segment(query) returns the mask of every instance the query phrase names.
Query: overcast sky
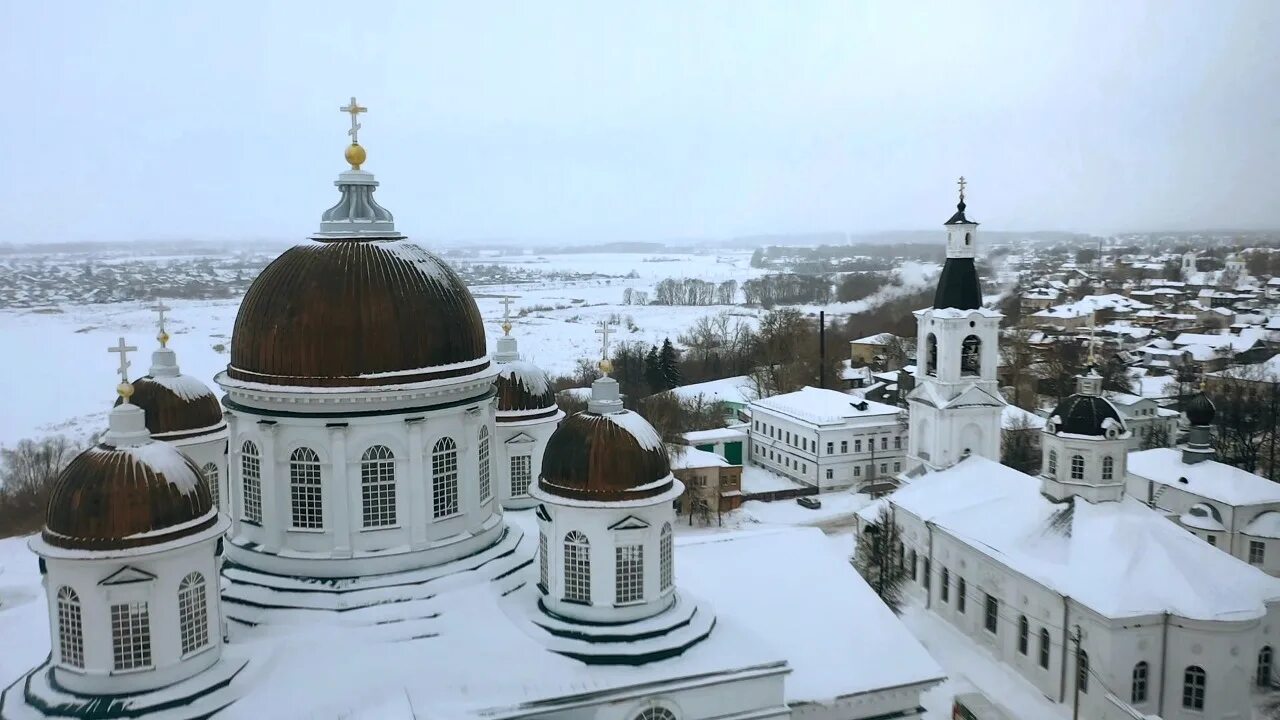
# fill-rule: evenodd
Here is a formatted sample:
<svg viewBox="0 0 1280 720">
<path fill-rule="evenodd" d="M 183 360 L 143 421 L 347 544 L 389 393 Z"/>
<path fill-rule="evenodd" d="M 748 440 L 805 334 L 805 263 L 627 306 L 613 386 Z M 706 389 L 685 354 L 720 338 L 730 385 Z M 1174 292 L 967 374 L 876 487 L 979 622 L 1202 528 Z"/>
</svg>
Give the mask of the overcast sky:
<svg viewBox="0 0 1280 720">
<path fill-rule="evenodd" d="M 320 213 L 335 200 L 348 120 L 338 109 L 353 93 L 369 109 L 361 135 L 382 203 L 395 214 L 399 228 L 421 239 L 509 238 L 580 241 L 717 237 L 759 233 L 930 228 L 942 223 L 953 209 L 955 176 L 968 176 L 971 215 L 992 229 L 1117 230 L 1280 227 L 1280 1 L 964 2 L 456 2 L 452 3 L 72 2 L 6 0 L 0 10 L 0 62 L 6 106 L 0 120 L 8 168 L 0 190 L 7 240 L 301 237 L 315 230 Z"/>
</svg>

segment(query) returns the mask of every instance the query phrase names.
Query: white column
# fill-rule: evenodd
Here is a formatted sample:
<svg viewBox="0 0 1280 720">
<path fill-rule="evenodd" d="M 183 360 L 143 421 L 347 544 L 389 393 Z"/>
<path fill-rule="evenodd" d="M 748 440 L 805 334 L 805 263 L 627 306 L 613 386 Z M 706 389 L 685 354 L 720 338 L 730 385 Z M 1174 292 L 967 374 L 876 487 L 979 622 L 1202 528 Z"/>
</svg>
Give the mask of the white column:
<svg viewBox="0 0 1280 720">
<path fill-rule="evenodd" d="M 242 482 L 240 475 L 241 459 L 241 444 L 238 440 L 239 415 L 227 410 L 223 415 L 228 424 L 228 444 L 223 475 L 226 479 L 227 511 L 231 520 L 231 524 L 229 533 L 231 537 L 239 536 L 241 532 L 241 519 L 243 511 Z"/>
<path fill-rule="evenodd" d="M 430 521 L 428 509 L 431 503 L 430 486 L 424 463 L 424 418 L 405 420 L 408 430 L 407 471 L 403 476 L 397 475 L 397 488 L 398 516 L 408 518 L 410 524 L 409 531 L 411 546 L 417 549 L 425 546 L 428 540 L 427 527 Z M 400 498 L 407 498 L 408 507 L 404 506 L 405 501 Z"/>
<path fill-rule="evenodd" d="M 290 498 L 286 471 L 284 479 L 279 478 L 281 463 L 277 456 L 276 444 L 277 426 L 274 422 L 259 421 L 258 425 L 262 440 L 262 451 L 260 461 L 260 490 L 262 505 L 262 520 L 263 526 L 261 534 L 264 551 L 269 553 L 276 552 L 286 545 L 286 529 L 290 523 Z"/>
<path fill-rule="evenodd" d="M 334 543 L 333 556 L 338 557 L 350 557 L 352 553 L 352 539 L 351 494 L 360 492 L 359 482 L 351 483 L 348 478 L 349 472 L 347 460 L 347 424 L 329 425 L 331 468 L 330 476 L 323 487 L 326 504 L 330 505 L 329 522 L 332 522 Z"/>
</svg>

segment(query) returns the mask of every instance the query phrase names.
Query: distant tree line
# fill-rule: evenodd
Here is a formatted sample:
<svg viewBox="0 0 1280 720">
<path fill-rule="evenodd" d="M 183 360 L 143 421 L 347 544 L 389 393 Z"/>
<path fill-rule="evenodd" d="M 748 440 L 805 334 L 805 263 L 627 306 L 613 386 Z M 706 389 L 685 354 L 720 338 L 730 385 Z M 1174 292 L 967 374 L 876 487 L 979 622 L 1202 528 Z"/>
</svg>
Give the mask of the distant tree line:
<svg viewBox="0 0 1280 720">
<path fill-rule="evenodd" d="M 659 282 L 654 290 L 652 304 L 663 305 L 699 306 L 716 304 L 723 305 L 735 304 L 738 292 L 738 282 L 732 279 L 719 283 L 693 278 L 668 278 Z M 628 299 L 624 290 L 624 302 Z"/>
</svg>

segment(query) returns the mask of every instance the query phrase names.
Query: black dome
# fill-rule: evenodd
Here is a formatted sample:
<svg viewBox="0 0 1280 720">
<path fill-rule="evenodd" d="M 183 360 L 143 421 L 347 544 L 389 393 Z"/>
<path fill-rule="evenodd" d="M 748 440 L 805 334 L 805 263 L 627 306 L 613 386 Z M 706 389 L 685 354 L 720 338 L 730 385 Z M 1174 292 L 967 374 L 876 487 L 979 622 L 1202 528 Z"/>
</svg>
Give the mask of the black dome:
<svg viewBox="0 0 1280 720">
<path fill-rule="evenodd" d="M 1096 395 L 1075 394 L 1065 399 L 1053 412 L 1050 417 L 1057 419 L 1053 431 L 1057 433 L 1066 433 L 1091 436 L 1103 436 L 1107 433 L 1103 423 L 1109 418 L 1115 421 L 1121 429 L 1125 427 L 1118 412 L 1112 404 L 1104 398 Z"/>
<path fill-rule="evenodd" d="M 982 295 L 974 258 L 946 258 L 935 294 L 933 305 L 935 309 L 953 308 L 963 310 L 979 309 L 982 305 Z"/>
<path fill-rule="evenodd" d="M 1190 424 L 1197 426 L 1210 425 L 1213 421 L 1216 414 L 1216 408 L 1204 392 L 1200 392 L 1188 402 L 1184 410 Z"/>
</svg>

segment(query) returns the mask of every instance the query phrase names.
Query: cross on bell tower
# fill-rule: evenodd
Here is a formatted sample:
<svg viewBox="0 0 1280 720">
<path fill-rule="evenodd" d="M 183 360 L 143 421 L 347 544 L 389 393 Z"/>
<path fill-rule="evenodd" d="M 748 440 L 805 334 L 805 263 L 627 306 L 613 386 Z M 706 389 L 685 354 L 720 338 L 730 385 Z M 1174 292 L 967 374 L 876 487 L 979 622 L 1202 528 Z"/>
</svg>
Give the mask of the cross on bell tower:
<svg viewBox="0 0 1280 720">
<path fill-rule="evenodd" d="M 167 347 L 167 341 L 171 338 L 166 330 L 165 321 L 165 313 L 172 309 L 164 304 L 162 300 L 156 305 L 151 308 L 157 313 L 158 319 L 158 330 L 157 339 L 160 343 L 161 347 Z"/>
<path fill-rule="evenodd" d="M 510 321 L 510 308 L 512 304 L 511 296 L 504 296 L 500 303 L 504 307 L 503 316 L 503 322 L 501 326 L 504 332 L 504 335 L 509 335 L 512 325 Z"/>
</svg>

